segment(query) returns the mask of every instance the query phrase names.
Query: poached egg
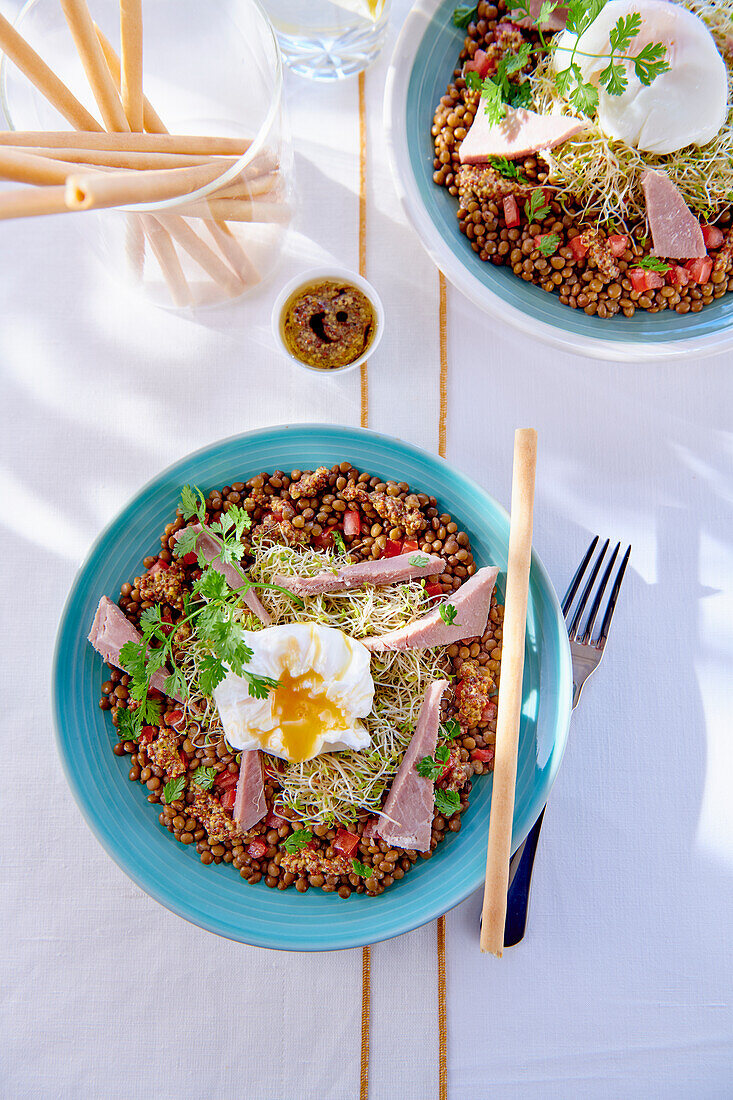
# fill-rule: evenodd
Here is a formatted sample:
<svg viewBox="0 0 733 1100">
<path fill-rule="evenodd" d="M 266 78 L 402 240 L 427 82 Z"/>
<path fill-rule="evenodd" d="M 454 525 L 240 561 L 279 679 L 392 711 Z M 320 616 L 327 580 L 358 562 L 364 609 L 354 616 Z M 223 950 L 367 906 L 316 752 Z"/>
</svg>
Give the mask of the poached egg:
<svg viewBox="0 0 733 1100">
<path fill-rule="evenodd" d="M 646 152 L 666 154 L 691 144 L 704 145 L 719 132 L 726 118 L 728 89 L 726 67 L 710 32 L 700 18 L 679 4 L 668 0 L 610 0 L 581 37 L 567 30 L 559 37 L 553 63 L 556 71 L 561 72 L 570 67 L 573 48 L 578 48 L 573 62 L 579 66 L 583 79 L 599 88 L 598 122 L 605 134 Z M 642 27 L 625 52 L 634 57 L 648 44 L 658 42 L 666 47 L 665 60 L 671 67 L 646 86 L 636 77 L 632 60 L 620 61 L 629 83 L 622 95 L 610 95 L 597 78 L 608 63 L 608 57 L 585 56 L 610 54 L 609 34 L 618 20 L 635 12 L 642 16 Z"/>
<path fill-rule="evenodd" d="M 253 652 L 247 671 L 259 676 L 272 678 L 280 684 L 262 700 L 250 696 L 248 681 L 230 672 L 215 689 L 213 695 L 227 740 L 232 747 L 244 751 L 260 749 L 293 763 L 309 760 L 322 753 L 344 749 L 364 749 L 372 739 L 360 719 L 369 715 L 373 703 L 374 685 L 370 670 L 370 654 L 362 644 L 337 629 L 309 623 L 280 625 L 253 632 L 245 632 L 244 639 Z"/>
</svg>

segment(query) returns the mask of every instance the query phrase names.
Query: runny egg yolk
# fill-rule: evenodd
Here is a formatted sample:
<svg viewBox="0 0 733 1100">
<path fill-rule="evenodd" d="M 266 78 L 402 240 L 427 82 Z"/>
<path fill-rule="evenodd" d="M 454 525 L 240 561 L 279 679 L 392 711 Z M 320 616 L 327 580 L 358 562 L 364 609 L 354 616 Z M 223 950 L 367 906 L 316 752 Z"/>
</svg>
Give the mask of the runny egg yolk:
<svg viewBox="0 0 733 1100">
<path fill-rule="evenodd" d="M 272 711 L 281 732 L 283 748 L 291 762 L 297 763 L 310 758 L 313 754 L 318 737 L 324 730 L 345 725 L 345 715 L 324 693 L 324 677 L 312 671 L 295 677 L 286 669 L 279 675 L 279 686 L 271 692 Z"/>
</svg>

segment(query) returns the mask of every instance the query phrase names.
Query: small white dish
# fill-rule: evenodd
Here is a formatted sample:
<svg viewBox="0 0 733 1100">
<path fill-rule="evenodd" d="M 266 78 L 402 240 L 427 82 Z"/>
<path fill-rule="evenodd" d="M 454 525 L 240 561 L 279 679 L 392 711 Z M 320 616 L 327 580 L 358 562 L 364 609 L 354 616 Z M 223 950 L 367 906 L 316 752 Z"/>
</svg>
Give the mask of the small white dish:
<svg viewBox="0 0 733 1100">
<path fill-rule="evenodd" d="M 284 286 L 274 304 L 272 314 L 272 329 L 273 337 L 279 349 L 285 357 L 303 369 L 322 376 L 341 374 L 354 370 L 362 365 L 376 350 L 381 340 L 384 327 L 384 310 L 382 302 L 374 287 L 364 278 L 348 269 L 335 267 L 321 267 L 303 271 Z M 375 329 L 368 346 L 364 353 L 352 362 L 340 367 L 325 368 L 312 366 L 297 358 L 288 348 L 283 338 L 281 324 L 284 309 L 295 293 L 303 287 L 321 280 L 331 280 L 350 284 L 362 291 L 369 301 L 373 309 L 376 321 Z"/>
</svg>

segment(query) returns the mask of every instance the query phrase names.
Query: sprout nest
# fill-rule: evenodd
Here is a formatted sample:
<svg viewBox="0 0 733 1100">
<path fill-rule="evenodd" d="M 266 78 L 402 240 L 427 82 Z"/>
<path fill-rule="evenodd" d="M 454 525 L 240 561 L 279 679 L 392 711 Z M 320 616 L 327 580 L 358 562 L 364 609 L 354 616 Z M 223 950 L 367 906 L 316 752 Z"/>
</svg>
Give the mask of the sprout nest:
<svg viewBox="0 0 733 1100">
<path fill-rule="evenodd" d="M 703 146 L 691 145 L 667 155 L 643 153 L 621 141 L 609 138 L 600 129 L 597 118 L 587 119 L 585 131 L 544 155 L 550 167 L 549 183 L 557 188 L 557 199 L 564 205 L 581 208 L 584 216 L 629 229 L 645 219 L 645 204 L 640 179 L 645 168 L 663 169 L 679 189 L 686 202 L 697 215 L 710 220 L 733 201 L 733 108 L 729 108 L 726 122 L 715 138 Z M 700 17 L 710 29 L 726 65 L 729 91 L 733 88 L 733 0 L 684 0 L 683 5 Z M 575 116 L 575 111 L 554 87 L 551 54 L 537 66 L 531 77 L 534 106 L 540 112 Z"/>
</svg>

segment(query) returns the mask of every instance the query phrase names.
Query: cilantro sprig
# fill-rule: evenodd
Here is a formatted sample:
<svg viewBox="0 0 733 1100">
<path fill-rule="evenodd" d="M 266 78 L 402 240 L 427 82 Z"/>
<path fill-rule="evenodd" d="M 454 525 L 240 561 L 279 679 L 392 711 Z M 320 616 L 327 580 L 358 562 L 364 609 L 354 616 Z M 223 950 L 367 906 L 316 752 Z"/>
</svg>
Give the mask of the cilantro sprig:
<svg viewBox="0 0 733 1100">
<path fill-rule="evenodd" d="M 280 842 L 280 846 L 289 854 L 293 855 L 297 854 L 305 848 L 313 839 L 313 835 L 310 830 L 304 829 L 300 829 L 294 831 L 282 841 Z"/>
<path fill-rule="evenodd" d="M 191 782 L 204 791 L 208 791 L 212 786 L 216 777 L 216 769 L 209 767 L 200 767 L 191 775 Z"/>
<path fill-rule="evenodd" d="M 647 255 L 634 262 L 634 266 L 638 268 L 663 274 L 669 271 L 672 265 L 663 261 L 656 257 L 651 255 Z"/>
<path fill-rule="evenodd" d="M 370 878 L 373 876 L 374 872 L 373 868 L 365 864 L 354 858 L 352 858 L 352 865 L 354 873 L 358 876 L 365 878 Z"/>
<path fill-rule="evenodd" d="M 524 203 L 524 211 L 529 222 L 540 221 L 544 219 L 550 213 L 550 207 L 546 199 L 544 190 L 537 188 L 532 191 L 530 198 Z"/>
<path fill-rule="evenodd" d="M 181 775 L 165 783 L 163 791 L 163 796 L 166 804 L 170 804 L 181 798 L 185 789 L 186 783 L 185 775 Z"/>
<path fill-rule="evenodd" d="M 550 233 L 542 236 L 537 245 L 538 250 L 542 256 L 547 257 L 553 255 L 557 252 L 560 242 L 558 234 L 554 233 Z"/>
<path fill-rule="evenodd" d="M 452 16 L 452 22 L 454 26 L 465 30 L 473 20 L 477 17 L 478 11 L 477 6 L 459 5 L 454 10 Z"/>
<path fill-rule="evenodd" d="M 456 813 L 460 807 L 460 797 L 457 791 L 446 791 L 438 787 L 435 791 L 435 805 L 439 812 L 445 816 L 449 817 Z"/>
<path fill-rule="evenodd" d="M 457 609 L 450 603 L 443 603 L 439 605 L 438 611 L 441 618 L 446 625 L 449 626 L 455 622 L 457 614 Z"/>
<path fill-rule="evenodd" d="M 422 554 L 414 553 L 408 559 L 408 563 L 414 567 L 419 568 L 425 567 L 429 564 L 429 560 L 428 556 Z"/>
</svg>

